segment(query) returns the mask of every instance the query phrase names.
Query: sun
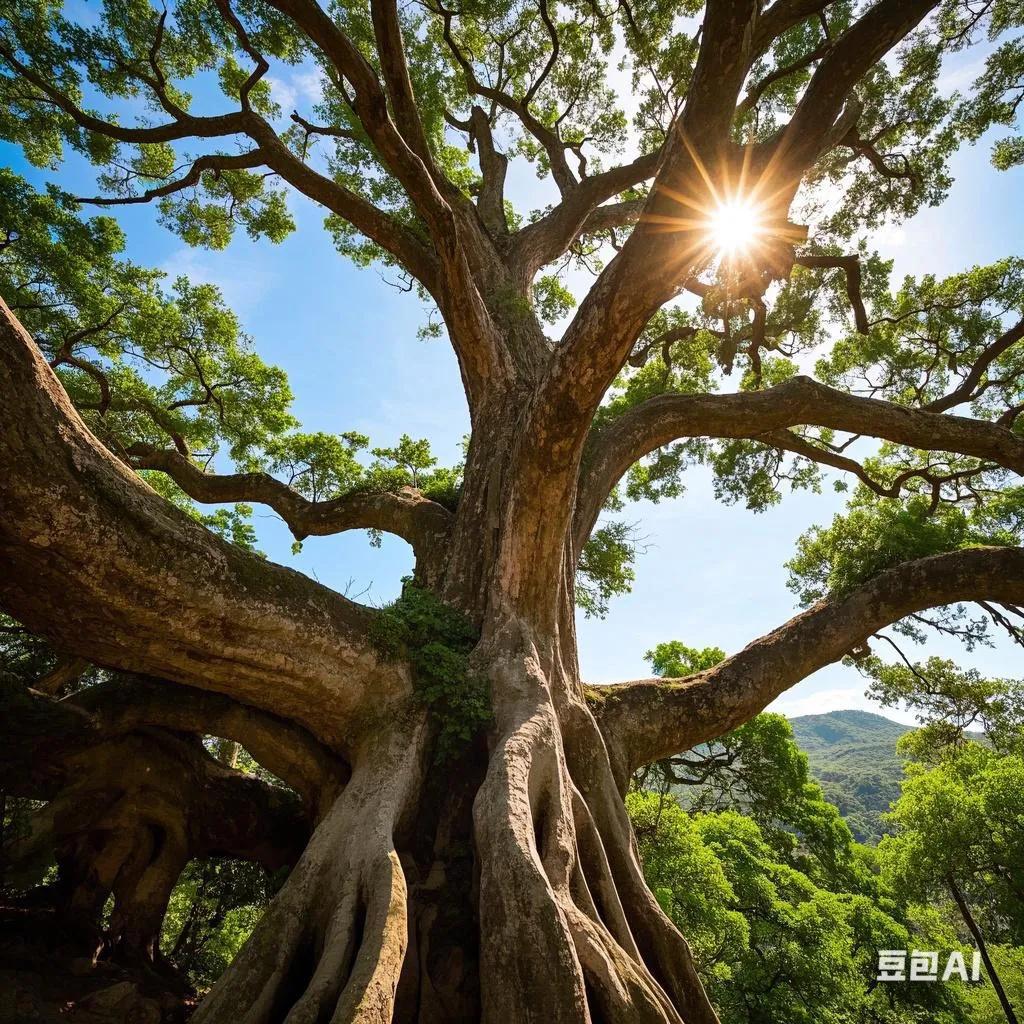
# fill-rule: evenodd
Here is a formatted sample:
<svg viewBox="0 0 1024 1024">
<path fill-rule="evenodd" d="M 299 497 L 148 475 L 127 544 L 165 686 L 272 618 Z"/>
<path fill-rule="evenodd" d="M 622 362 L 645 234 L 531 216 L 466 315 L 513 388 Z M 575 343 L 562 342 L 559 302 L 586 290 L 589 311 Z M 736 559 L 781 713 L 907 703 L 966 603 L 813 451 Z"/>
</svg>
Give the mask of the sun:
<svg viewBox="0 0 1024 1024">
<path fill-rule="evenodd" d="M 758 237 L 764 230 L 759 208 L 751 201 L 737 198 L 721 202 L 709 217 L 708 232 L 713 246 L 724 256 L 740 255 L 748 251 L 756 242 Z"/>
</svg>

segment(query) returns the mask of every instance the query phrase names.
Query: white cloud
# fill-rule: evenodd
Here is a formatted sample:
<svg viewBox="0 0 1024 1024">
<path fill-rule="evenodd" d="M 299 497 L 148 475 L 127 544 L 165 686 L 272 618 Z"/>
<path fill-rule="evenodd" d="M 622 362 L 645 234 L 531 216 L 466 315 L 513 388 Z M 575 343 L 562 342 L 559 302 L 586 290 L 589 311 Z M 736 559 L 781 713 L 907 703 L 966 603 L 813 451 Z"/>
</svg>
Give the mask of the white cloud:
<svg viewBox="0 0 1024 1024">
<path fill-rule="evenodd" d="M 242 258 L 228 253 L 212 253 L 187 247 L 183 247 L 173 253 L 160 267 L 168 276 L 170 282 L 179 276 L 185 276 L 194 284 L 211 284 L 219 288 L 227 305 L 243 318 L 249 316 L 271 288 L 277 275 L 270 270 L 268 261 Z"/>
<path fill-rule="evenodd" d="M 286 77 L 275 77 L 267 76 L 266 80 L 271 87 L 273 99 L 281 106 L 283 113 L 287 116 L 294 110 L 303 108 L 308 112 L 308 108 L 323 101 L 322 76 L 318 69 L 310 67 L 289 72 Z"/>
<path fill-rule="evenodd" d="M 961 91 L 973 86 L 974 82 L 983 75 L 986 66 L 987 52 L 971 60 L 965 61 L 957 66 L 944 67 L 938 77 L 936 85 L 941 94 L 947 95 L 955 91 Z"/>
<path fill-rule="evenodd" d="M 797 696 L 799 688 L 793 692 L 785 694 L 772 703 L 767 710 L 783 714 L 790 718 L 808 715 L 814 715 L 843 710 L 858 710 L 881 714 L 890 719 L 914 725 L 914 715 L 901 709 L 884 708 L 867 698 L 862 687 L 837 687 Z"/>
</svg>

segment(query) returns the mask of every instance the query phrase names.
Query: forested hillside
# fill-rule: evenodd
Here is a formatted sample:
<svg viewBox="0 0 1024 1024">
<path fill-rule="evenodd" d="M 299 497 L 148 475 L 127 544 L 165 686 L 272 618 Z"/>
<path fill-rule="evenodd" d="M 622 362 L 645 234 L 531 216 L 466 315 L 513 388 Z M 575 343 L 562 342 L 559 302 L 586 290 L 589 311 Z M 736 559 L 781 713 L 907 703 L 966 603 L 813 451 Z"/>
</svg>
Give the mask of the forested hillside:
<svg viewBox="0 0 1024 1024">
<path fill-rule="evenodd" d="M 843 710 L 824 714 L 793 717 L 790 721 L 796 743 L 807 755 L 812 774 L 821 784 L 829 801 L 837 806 L 859 842 L 875 843 L 887 829 L 881 816 L 900 795 L 900 781 L 903 776 L 902 762 L 896 752 L 896 742 L 911 729 L 881 715 L 855 710 Z"/>
<path fill-rule="evenodd" d="M 1024 760 L 1020 759 L 1024 694 L 1020 680 L 989 679 L 937 657 L 922 663 L 888 664 L 869 656 L 857 665 L 871 681 L 868 692 L 885 708 L 906 707 L 922 726 L 910 729 L 879 715 L 850 710 L 788 719 L 765 712 L 730 733 L 638 771 L 627 800 L 648 882 L 663 908 L 690 938 L 700 974 L 723 1024 L 757 1024 L 766 1020 L 800 1024 L 968 1024 L 1019 1024 L 1016 1008 L 1024 1003 L 1024 947 L 1021 943 L 1021 895 L 1014 883 L 1024 869 Z M 941 985 L 904 984 L 907 978 L 878 978 L 879 950 L 976 951 L 985 971 L 984 985 L 948 976 Z M 670 640 L 646 653 L 657 676 L 704 671 L 718 662 L 723 652 Z M 833 789 L 869 842 L 858 842 L 814 776 L 811 759 Z"/>
</svg>

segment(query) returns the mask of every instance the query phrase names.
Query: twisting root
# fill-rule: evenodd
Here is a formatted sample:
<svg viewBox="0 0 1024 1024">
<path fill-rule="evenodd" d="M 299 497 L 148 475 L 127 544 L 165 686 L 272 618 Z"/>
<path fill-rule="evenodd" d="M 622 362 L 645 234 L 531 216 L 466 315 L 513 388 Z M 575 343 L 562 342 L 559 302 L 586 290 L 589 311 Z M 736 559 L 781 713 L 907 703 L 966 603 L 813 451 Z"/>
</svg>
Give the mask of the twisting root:
<svg viewBox="0 0 1024 1024">
<path fill-rule="evenodd" d="M 623 902 L 633 896 L 620 886 L 619 853 L 609 854 L 600 819 L 591 811 L 590 799 L 602 797 L 574 784 L 561 740 L 566 726 L 588 710 L 556 707 L 538 655 L 527 642 L 509 643 L 506 637 L 491 661 L 494 692 L 503 695 L 495 710 L 499 737 L 473 811 L 480 870 L 482 1016 L 485 1024 L 538 1020 L 586 1024 L 688 1024 L 715 1019 L 681 1012 L 683 1006 L 650 969 Z M 631 833 L 623 810 L 622 831 L 612 845 L 629 847 Z"/>
<path fill-rule="evenodd" d="M 556 669 L 549 673 L 527 635 L 511 627 L 478 652 L 491 677 L 495 719 L 490 758 L 473 806 L 473 830 L 479 875 L 480 1015 L 465 1018 L 494 1024 L 718 1024 L 697 977 L 686 943 L 658 907 L 643 880 L 628 820 L 593 716 Z M 412 714 L 354 760 L 352 779 L 319 827 L 299 863 L 239 956 L 197 1013 L 195 1024 L 392 1024 L 409 931 L 408 890 L 393 838 L 398 830 L 403 836 L 422 791 L 426 729 L 421 717 Z M 418 1005 L 415 996 L 399 1011 L 402 1020 L 436 1020 L 436 1001 Z"/>
<path fill-rule="evenodd" d="M 643 961 L 680 1012 L 686 1024 L 720 1024 L 698 976 L 689 945 L 659 905 L 644 878 L 630 822 L 615 782 L 599 728 L 588 708 L 581 704 L 574 704 L 563 711 L 563 731 L 573 778 L 587 797 L 586 808 L 610 874 L 610 886 L 619 899 Z M 585 838 L 590 828 L 580 828 Z"/>
<path fill-rule="evenodd" d="M 485 1024 L 544 1021 L 554 1024 L 575 1024 L 588 1020 L 584 976 L 566 918 L 567 894 L 556 890 L 547 872 L 557 881 L 567 881 L 563 831 L 567 821 L 559 788 L 557 727 L 542 671 L 534 658 L 512 654 L 495 660 L 492 691 L 504 697 L 495 709 L 499 738 L 474 806 L 474 828 L 480 864 L 481 975 L 482 1017 Z"/>
<path fill-rule="evenodd" d="M 392 840 L 398 823 L 416 800 L 421 780 L 426 728 L 421 714 L 411 712 L 356 757 L 351 780 L 315 832 L 300 861 L 234 962 L 193 1016 L 197 1024 L 391 1024 L 396 989 L 407 942 L 406 881 Z"/>
</svg>

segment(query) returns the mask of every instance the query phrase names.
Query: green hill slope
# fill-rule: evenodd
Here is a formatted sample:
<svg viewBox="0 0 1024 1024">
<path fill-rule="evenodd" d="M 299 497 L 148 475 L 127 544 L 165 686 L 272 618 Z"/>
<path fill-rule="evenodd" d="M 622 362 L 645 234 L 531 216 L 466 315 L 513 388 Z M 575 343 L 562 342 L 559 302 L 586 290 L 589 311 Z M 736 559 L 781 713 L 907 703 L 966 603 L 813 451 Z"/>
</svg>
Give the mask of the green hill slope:
<svg viewBox="0 0 1024 1024">
<path fill-rule="evenodd" d="M 886 831 L 881 816 L 899 795 L 903 770 L 895 751 L 896 741 L 911 728 L 877 714 L 855 710 L 845 710 L 816 715 L 794 717 L 790 720 L 796 742 L 807 755 L 812 773 L 822 785 L 829 800 L 838 806 L 859 842 L 875 842 Z"/>
</svg>

